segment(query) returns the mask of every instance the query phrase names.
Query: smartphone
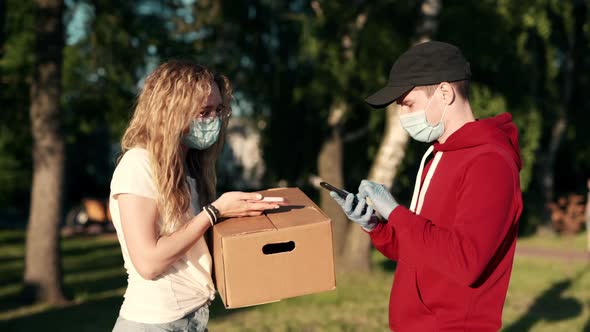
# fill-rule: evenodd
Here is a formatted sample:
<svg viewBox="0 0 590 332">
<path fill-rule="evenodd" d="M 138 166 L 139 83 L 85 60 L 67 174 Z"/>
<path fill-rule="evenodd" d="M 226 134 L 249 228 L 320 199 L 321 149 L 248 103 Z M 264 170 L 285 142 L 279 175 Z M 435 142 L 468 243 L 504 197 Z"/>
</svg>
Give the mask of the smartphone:
<svg viewBox="0 0 590 332">
<path fill-rule="evenodd" d="M 346 199 L 347 195 L 350 193 L 342 189 L 336 187 L 326 182 L 320 182 L 320 186 L 330 191 L 333 191 L 337 193 L 342 199 Z"/>
<path fill-rule="evenodd" d="M 326 182 L 320 182 L 320 186 L 330 191 L 336 192 L 341 199 L 346 199 L 349 193 L 345 190 L 336 187 Z M 354 195 L 353 202 L 353 207 L 356 207 L 359 201 L 356 195 Z M 366 213 L 367 205 L 365 205 L 361 214 L 363 215 Z"/>
</svg>

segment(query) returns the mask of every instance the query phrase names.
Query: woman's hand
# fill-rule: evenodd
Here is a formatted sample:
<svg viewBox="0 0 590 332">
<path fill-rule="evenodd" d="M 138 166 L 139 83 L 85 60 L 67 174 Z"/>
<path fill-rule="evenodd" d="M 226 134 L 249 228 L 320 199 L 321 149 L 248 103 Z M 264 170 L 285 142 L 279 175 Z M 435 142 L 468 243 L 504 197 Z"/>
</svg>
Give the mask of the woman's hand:
<svg viewBox="0 0 590 332">
<path fill-rule="evenodd" d="M 233 217 L 256 216 L 261 215 L 264 210 L 276 209 L 280 207 L 280 203 L 274 202 L 262 202 L 263 195 L 257 193 L 235 192 L 227 192 L 220 196 L 217 200 L 212 203 L 213 206 L 219 210 L 221 217 Z"/>
</svg>

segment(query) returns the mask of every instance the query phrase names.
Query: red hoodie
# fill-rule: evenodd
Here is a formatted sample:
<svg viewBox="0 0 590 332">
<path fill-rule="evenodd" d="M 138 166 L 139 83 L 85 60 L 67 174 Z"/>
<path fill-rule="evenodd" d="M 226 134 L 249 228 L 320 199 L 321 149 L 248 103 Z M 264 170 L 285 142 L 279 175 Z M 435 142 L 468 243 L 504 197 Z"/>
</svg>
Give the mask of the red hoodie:
<svg viewBox="0 0 590 332">
<path fill-rule="evenodd" d="M 390 299 L 390 328 L 395 331 L 498 331 L 501 327 L 501 316 L 511 273 L 518 228 L 518 222 L 522 209 L 522 204 L 519 174 L 521 166 L 517 130 L 510 114 L 505 113 L 495 117 L 466 124 L 450 136 L 444 144 L 434 143 L 435 159 L 439 159 L 437 166 L 433 167 L 433 177 L 428 181 L 426 174 L 433 164 L 431 159 L 421 176 L 422 191 L 426 190 L 417 214 L 402 206 L 395 207 L 386 223 L 380 223 L 370 234 L 374 246 L 387 257 L 398 262 Z"/>
</svg>

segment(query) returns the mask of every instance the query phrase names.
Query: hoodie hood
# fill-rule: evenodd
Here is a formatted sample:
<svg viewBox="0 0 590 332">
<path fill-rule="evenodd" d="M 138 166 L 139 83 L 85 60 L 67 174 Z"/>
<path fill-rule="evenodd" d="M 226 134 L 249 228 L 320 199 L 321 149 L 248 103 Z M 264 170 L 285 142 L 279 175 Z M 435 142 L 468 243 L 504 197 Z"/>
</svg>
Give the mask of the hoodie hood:
<svg viewBox="0 0 590 332">
<path fill-rule="evenodd" d="M 518 139 L 518 130 L 512 120 L 512 116 L 508 113 L 503 113 L 497 116 L 467 123 L 450 136 L 445 143 L 434 143 L 434 151 L 450 151 L 462 149 L 466 149 L 487 144 L 494 144 L 505 150 L 512 158 L 519 170 L 522 168 L 522 163 Z"/>
</svg>

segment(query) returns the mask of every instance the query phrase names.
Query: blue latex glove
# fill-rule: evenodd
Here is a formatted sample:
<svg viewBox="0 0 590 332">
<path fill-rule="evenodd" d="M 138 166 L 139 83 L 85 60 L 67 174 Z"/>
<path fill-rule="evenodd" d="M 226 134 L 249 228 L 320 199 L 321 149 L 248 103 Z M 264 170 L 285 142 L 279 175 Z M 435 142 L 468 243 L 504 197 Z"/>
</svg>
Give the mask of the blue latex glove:
<svg viewBox="0 0 590 332">
<path fill-rule="evenodd" d="M 358 224 L 366 230 L 370 231 L 376 227 L 377 221 L 372 217 L 374 209 L 370 206 L 367 206 L 365 199 L 357 196 L 358 200 L 356 207 L 353 206 L 354 196 L 352 193 L 349 193 L 345 200 L 340 197 L 337 193 L 331 191 L 330 196 L 339 204 L 346 215 L 350 220 Z M 366 212 L 363 215 L 362 213 L 366 205 Z"/>
<path fill-rule="evenodd" d="M 383 218 L 387 219 L 391 213 L 399 204 L 395 200 L 390 192 L 381 184 L 366 180 L 362 180 L 359 189 L 359 198 L 363 198 L 369 197 L 373 207 Z"/>
</svg>

